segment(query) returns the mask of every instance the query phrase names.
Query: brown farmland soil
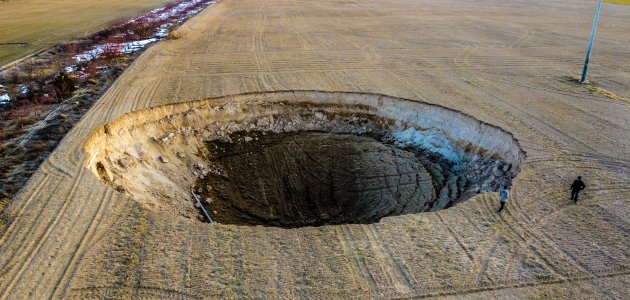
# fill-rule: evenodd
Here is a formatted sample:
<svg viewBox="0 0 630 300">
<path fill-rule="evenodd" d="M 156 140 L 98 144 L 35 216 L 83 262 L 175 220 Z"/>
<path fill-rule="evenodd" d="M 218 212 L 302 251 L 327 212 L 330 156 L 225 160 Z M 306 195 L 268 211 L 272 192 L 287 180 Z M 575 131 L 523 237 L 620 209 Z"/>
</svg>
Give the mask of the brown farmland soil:
<svg viewBox="0 0 630 300">
<path fill-rule="evenodd" d="M 593 92 L 570 79 L 580 72 L 594 10 L 593 1 L 466 1 L 456 0 L 434 1 L 247 1 L 226 0 L 206 9 L 179 28 L 180 39 L 165 41 L 147 50 L 111 87 L 68 134 L 7 208 L 8 226 L 0 235 L 0 298 L 112 298 L 116 299 L 159 298 L 383 299 L 433 297 L 487 299 L 626 298 L 630 291 L 630 143 L 630 90 L 630 6 L 604 4 L 589 79 L 599 88 Z M 143 203 L 103 182 L 107 169 L 90 167 L 86 147 L 95 132 L 108 132 L 103 126 L 120 118 L 123 114 L 163 105 L 237 94 L 287 90 L 330 91 L 376 93 L 440 105 L 511 132 L 528 155 L 512 185 L 510 201 L 499 215 L 497 193 L 481 193 L 446 210 L 386 217 L 375 223 L 292 228 L 209 224 Z M 580 174 L 587 185 L 577 205 L 569 199 L 569 185 Z M 152 177 L 154 188 L 162 188 L 160 178 Z M 159 157 L 145 157 L 143 163 L 159 162 Z M 146 150 L 163 149 L 147 143 Z"/>
</svg>

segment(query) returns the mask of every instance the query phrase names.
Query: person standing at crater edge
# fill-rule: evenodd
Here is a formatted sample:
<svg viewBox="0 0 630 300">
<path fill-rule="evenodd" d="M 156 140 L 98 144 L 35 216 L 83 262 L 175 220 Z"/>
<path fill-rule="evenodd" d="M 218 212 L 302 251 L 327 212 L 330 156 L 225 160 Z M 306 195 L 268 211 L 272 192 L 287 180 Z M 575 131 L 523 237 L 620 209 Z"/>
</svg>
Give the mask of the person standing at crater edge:
<svg viewBox="0 0 630 300">
<path fill-rule="evenodd" d="M 570 188 L 571 192 L 571 199 L 575 202 L 573 203 L 577 203 L 580 191 L 581 191 L 586 187 L 584 183 L 581 179 L 581 176 L 578 176 L 577 178 L 572 184 Z"/>
<path fill-rule="evenodd" d="M 508 200 L 509 195 L 509 191 L 507 186 L 503 186 L 499 191 L 500 207 L 498 211 L 499 212 L 501 212 L 503 209 L 505 205 Z"/>
</svg>

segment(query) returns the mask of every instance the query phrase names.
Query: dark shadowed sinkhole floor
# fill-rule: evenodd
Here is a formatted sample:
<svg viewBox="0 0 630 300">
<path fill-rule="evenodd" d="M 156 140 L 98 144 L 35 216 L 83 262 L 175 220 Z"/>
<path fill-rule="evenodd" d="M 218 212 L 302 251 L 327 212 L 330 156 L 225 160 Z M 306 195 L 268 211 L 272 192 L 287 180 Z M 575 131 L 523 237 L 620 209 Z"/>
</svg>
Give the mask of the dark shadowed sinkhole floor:
<svg viewBox="0 0 630 300">
<path fill-rule="evenodd" d="M 226 224 L 294 227 L 352 223 L 374 223 L 386 216 L 399 215 L 446 208 L 469 196 L 471 192 L 470 183 L 462 170 L 443 158 L 414 149 L 400 149 L 374 135 L 357 135 L 316 132 L 280 133 L 243 132 L 232 135 L 232 142 L 222 141 L 207 142 L 210 153 L 209 162 L 224 170 L 219 174 L 210 174 L 195 184 L 203 190 L 201 197 L 203 205 L 215 221 Z"/>
</svg>

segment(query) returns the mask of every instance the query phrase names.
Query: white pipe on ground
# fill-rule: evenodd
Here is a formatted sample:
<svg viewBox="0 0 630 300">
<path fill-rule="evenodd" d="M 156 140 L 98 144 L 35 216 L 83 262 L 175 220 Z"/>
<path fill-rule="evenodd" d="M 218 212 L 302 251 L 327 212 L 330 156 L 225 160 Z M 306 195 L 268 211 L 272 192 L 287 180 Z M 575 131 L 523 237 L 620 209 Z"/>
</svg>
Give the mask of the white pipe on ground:
<svg viewBox="0 0 630 300">
<path fill-rule="evenodd" d="M 212 219 L 203 206 L 200 201 L 200 200 L 196 194 L 192 191 L 191 192 L 196 201 L 203 213 L 209 223 L 214 223 Z"/>
</svg>

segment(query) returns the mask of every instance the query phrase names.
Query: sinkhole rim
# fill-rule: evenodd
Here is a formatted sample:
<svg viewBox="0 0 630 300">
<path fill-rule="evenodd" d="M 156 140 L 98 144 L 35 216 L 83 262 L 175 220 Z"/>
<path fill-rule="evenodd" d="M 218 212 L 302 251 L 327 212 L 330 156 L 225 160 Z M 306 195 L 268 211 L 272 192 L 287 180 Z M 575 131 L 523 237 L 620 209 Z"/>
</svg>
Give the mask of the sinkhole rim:
<svg viewBox="0 0 630 300">
<path fill-rule="evenodd" d="M 119 191 L 129 195 L 147 209 L 172 213 L 188 218 L 197 218 L 199 214 L 192 200 L 190 192 L 197 177 L 191 177 L 196 171 L 203 172 L 196 166 L 205 159 L 191 157 L 195 151 L 200 152 L 198 144 L 207 142 L 202 136 L 205 129 L 215 125 L 238 126 L 233 124 L 251 125 L 253 121 L 272 116 L 309 111 L 313 113 L 329 113 L 334 116 L 343 115 L 348 118 L 369 115 L 383 128 L 383 132 L 400 132 L 412 129 L 422 132 L 434 129 L 442 133 L 456 152 L 461 153 L 464 162 L 476 157 L 505 161 L 510 164 L 510 179 L 517 176 L 526 155 L 512 134 L 498 127 L 481 121 L 471 116 L 449 108 L 424 102 L 378 94 L 343 92 L 309 91 L 277 91 L 272 92 L 240 94 L 180 103 L 168 104 L 127 113 L 98 129 L 87 141 L 85 166 L 102 182 Z M 179 158 L 188 159 L 177 172 L 190 174 L 175 174 L 173 168 Z M 288 131 L 319 131 L 307 126 Z M 151 191 L 161 185 L 167 186 L 173 190 Z M 180 151 L 185 139 L 190 151 Z M 131 162 L 120 163 L 125 155 L 131 157 Z M 325 115 L 326 123 L 335 121 L 329 115 Z M 122 168 L 134 174 L 130 175 L 120 171 Z M 162 145 L 164 137 L 169 141 Z M 169 145 L 178 148 L 169 150 Z M 337 133 L 333 131 L 320 130 L 324 132 Z"/>
</svg>

